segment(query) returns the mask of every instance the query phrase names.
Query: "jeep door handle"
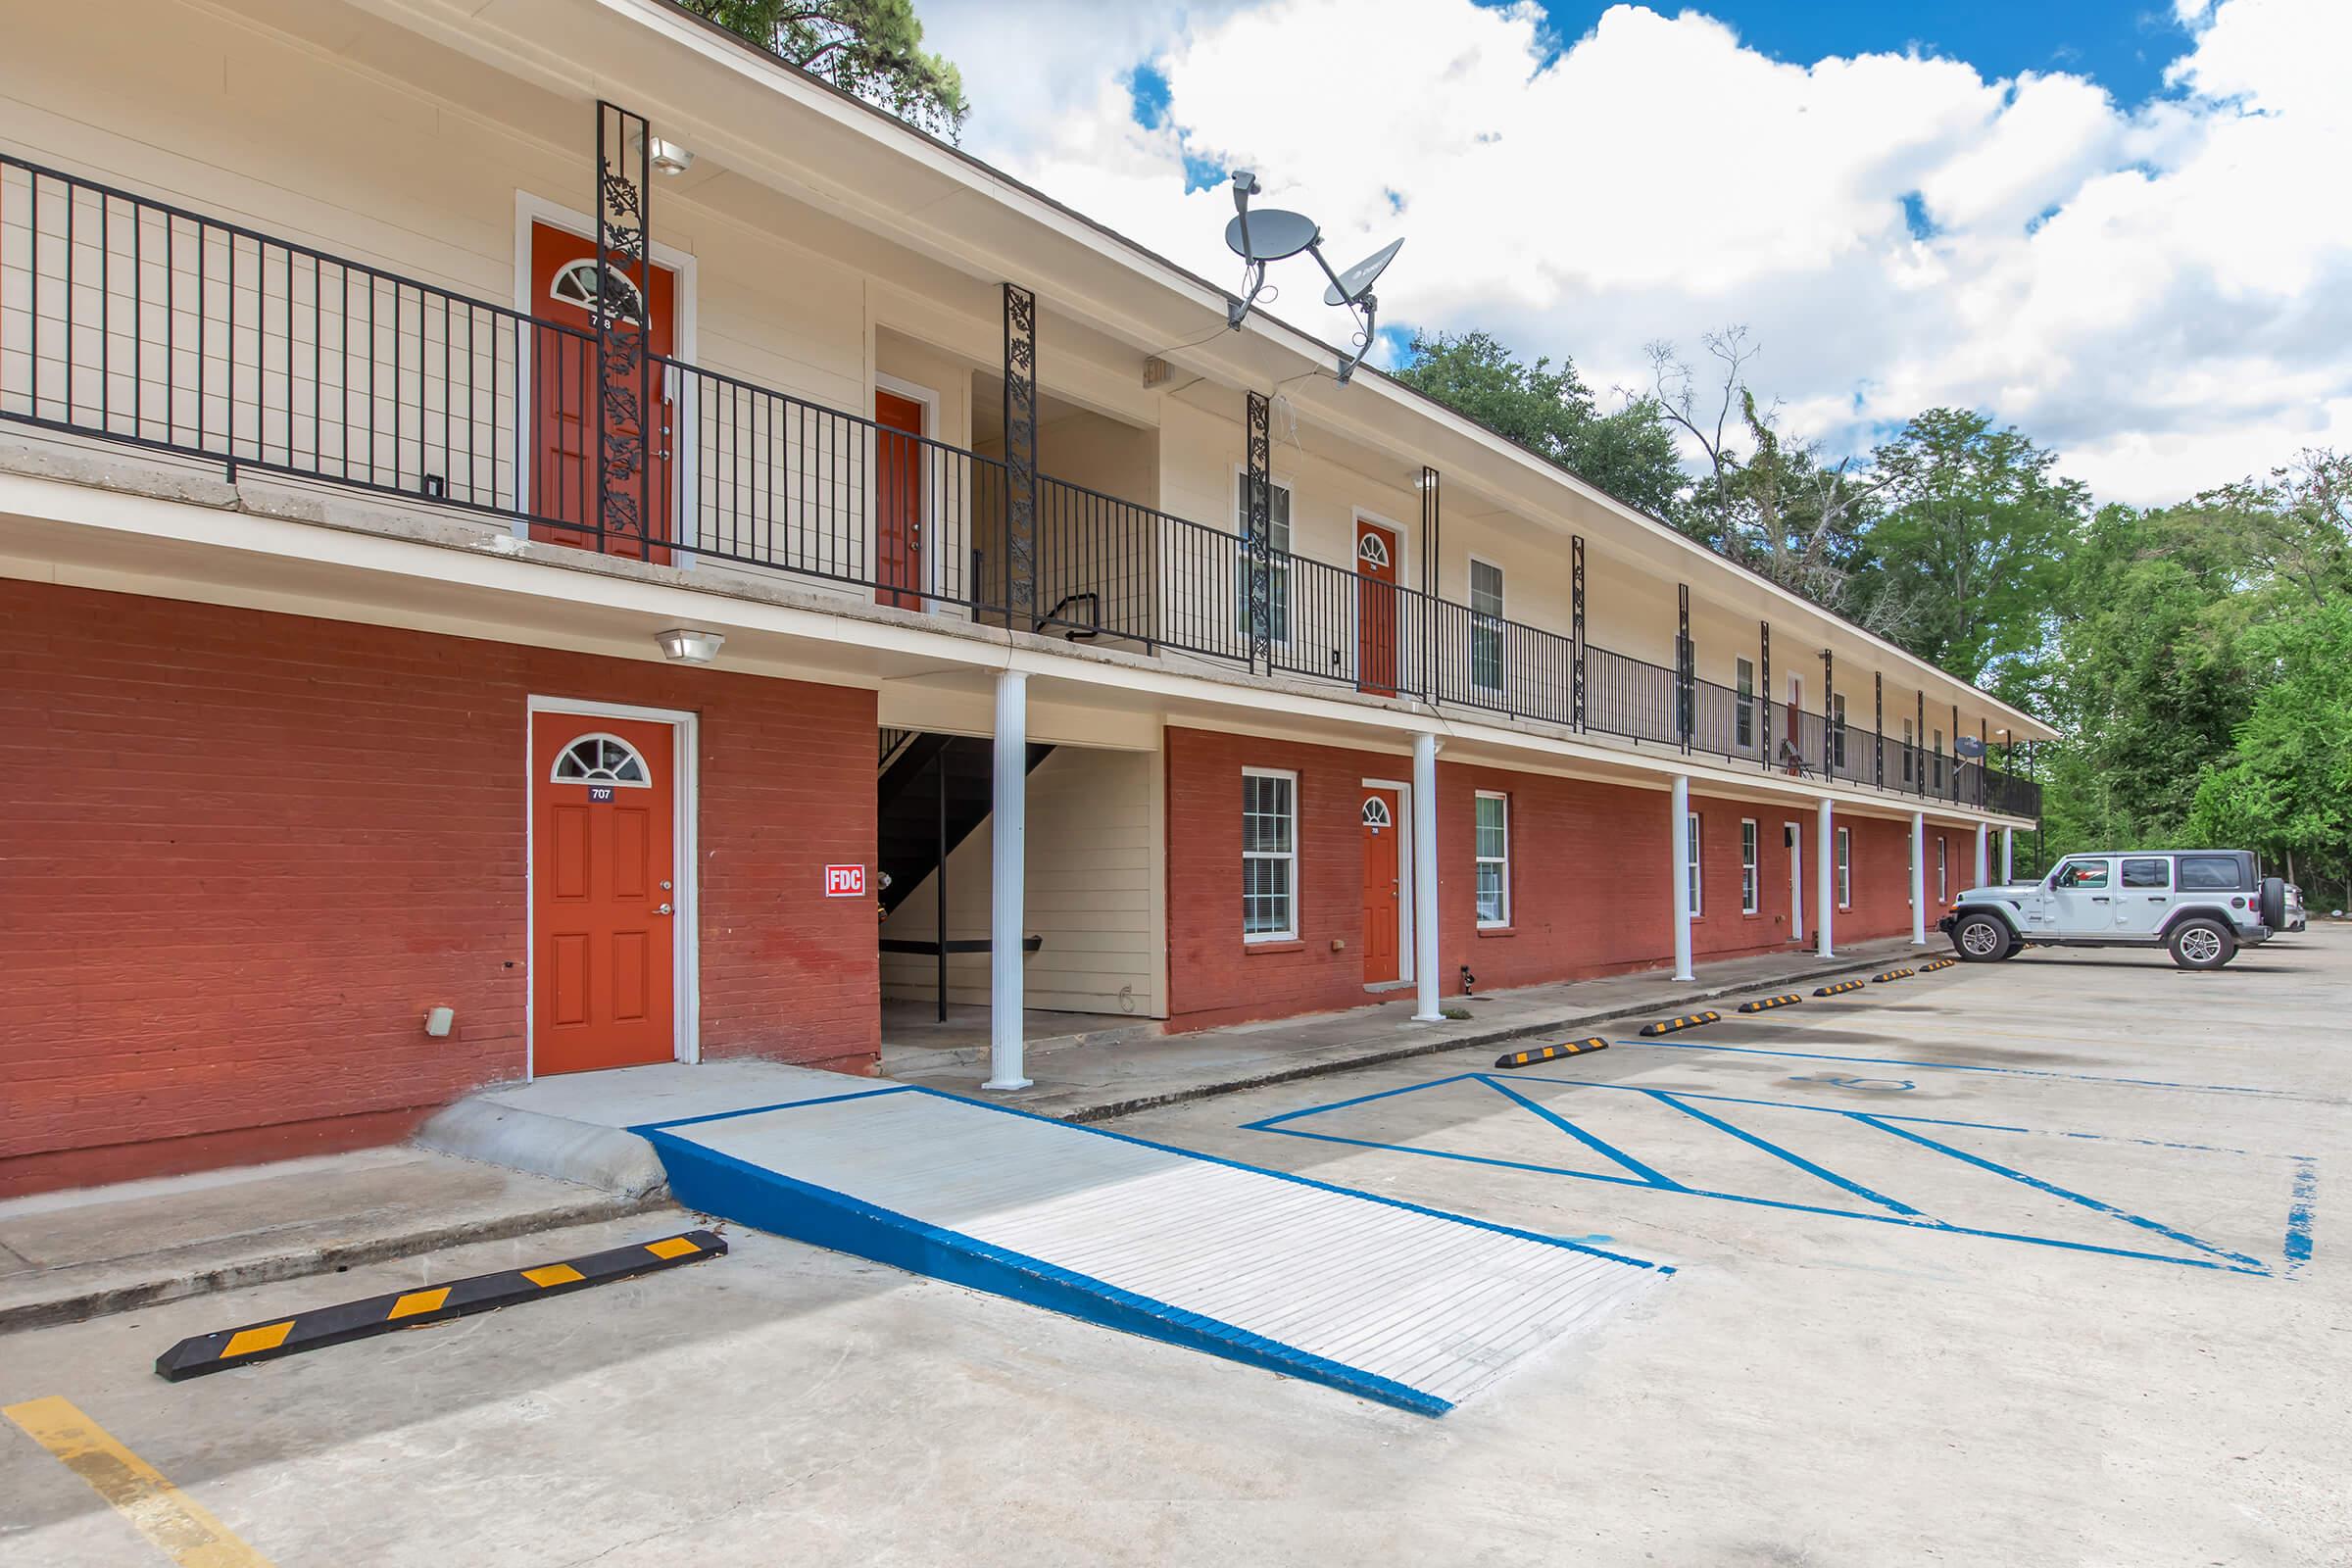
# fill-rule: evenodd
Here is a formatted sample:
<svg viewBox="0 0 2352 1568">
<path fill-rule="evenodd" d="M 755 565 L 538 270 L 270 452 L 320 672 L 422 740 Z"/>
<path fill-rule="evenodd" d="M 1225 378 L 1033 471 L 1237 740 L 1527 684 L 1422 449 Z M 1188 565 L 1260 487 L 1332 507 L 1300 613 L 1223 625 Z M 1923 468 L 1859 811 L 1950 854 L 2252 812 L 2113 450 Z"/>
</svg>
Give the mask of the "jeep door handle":
<svg viewBox="0 0 2352 1568">
<path fill-rule="evenodd" d="M 2091 902 L 2104 904 L 2111 902 L 2107 896 L 2092 896 Z"/>
</svg>

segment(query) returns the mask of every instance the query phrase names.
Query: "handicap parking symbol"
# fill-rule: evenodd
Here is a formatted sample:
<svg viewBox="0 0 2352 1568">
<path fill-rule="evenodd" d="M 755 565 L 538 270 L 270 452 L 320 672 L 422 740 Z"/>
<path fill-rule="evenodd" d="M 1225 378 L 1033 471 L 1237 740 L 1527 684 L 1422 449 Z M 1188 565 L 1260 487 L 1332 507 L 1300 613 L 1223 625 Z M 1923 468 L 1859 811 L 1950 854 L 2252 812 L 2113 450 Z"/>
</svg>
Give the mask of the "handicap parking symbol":
<svg viewBox="0 0 2352 1568">
<path fill-rule="evenodd" d="M 1793 1084 L 1815 1084 L 1879 1093 L 1906 1092 L 1916 1088 L 1915 1081 L 1907 1079 L 1876 1078 L 1838 1074 L 1791 1075 L 1787 1081 Z"/>
</svg>

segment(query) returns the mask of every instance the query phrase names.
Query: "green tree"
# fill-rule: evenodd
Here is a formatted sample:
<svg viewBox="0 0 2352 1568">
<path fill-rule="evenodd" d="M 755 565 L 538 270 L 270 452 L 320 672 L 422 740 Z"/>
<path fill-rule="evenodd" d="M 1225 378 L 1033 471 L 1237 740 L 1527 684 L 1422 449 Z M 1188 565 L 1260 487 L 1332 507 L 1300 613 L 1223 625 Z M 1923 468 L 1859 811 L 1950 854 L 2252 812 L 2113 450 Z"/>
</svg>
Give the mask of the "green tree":
<svg viewBox="0 0 2352 1568">
<path fill-rule="evenodd" d="M 1868 532 L 1867 548 L 1883 593 L 1900 606 L 1893 632 L 1911 650 L 1968 680 L 1981 682 L 2003 662 L 2028 657 L 2041 648 L 2066 579 L 2066 564 L 2089 503 L 2083 486 L 2054 474 L 2056 455 L 1974 411 L 1938 409 L 1923 412 L 1873 455 L 1884 510 Z"/>
<path fill-rule="evenodd" d="M 2198 782 L 2187 832 L 2197 842 L 2260 850 L 2277 869 L 2292 868 L 2300 880 L 2339 884 L 2352 875 L 2352 600 L 2340 595 L 2298 606 L 2294 614 L 2249 632 L 2246 644 L 2267 683 L 2235 733 L 2229 756 L 2206 766 Z"/>
<path fill-rule="evenodd" d="M 951 142 L 957 140 L 968 106 L 959 73 L 953 63 L 922 48 L 923 31 L 910 0 L 682 0 L 686 7 L 845 90 Z"/>
<path fill-rule="evenodd" d="M 1781 427 L 1779 407 L 1763 402 L 1747 384 L 1745 370 L 1757 354 L 1743 326 L 1735 325 L 1701 337 L 1712 367 L 1705 381 L 1663 341 L 1648 345 L 1655 398 L 1664 415 L 1705 456 L 1707 471 L 1691 486 L 1674 519 L 1683 531 L 1782 585 L 1874 631 L 1890 635 L 1902 603 L 1857 571 L 1868 560 L 1863 544 L 1884 479 L 1856 469 L 1850 459 L 1830 460 L 1815 442 L 1790 437 Z"/>
<path fill-rule="evenodd" d="M 1654 399 L 1633 397 L 1614 413 L 1602 414 L 1570 360 L 1522 362 L 1490 333 L 1415 335 L 1408 351 L 1410 362 L 1394 376 L 1625 502 L 1657 516 L 1671 515 L 1686 482 L 1670 428 Z"/>
</svg>

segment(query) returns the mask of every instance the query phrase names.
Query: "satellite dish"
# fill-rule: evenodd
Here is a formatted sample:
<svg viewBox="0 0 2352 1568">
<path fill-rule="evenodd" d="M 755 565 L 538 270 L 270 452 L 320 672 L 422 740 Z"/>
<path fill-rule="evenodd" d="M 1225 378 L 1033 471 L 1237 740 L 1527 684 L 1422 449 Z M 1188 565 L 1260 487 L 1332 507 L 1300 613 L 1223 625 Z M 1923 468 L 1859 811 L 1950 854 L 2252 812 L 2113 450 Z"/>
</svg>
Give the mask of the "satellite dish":
<svg viewBox="0 0 2352 1568">
<path fill-rule="evenodd" d="M 1247 261 L 1259 264 L 1286 259 L 1311 248 L 1320 237 L 1316 223 L 1299 213 L 1277 209 L 1262 209 L 1239 215 L 1226 225 L 1225 240 L 1230 248 Z"/>
<path fill-rule="evenodd" d="M 1955 754 L 1962 759 L 1972 760 L 1982 760 L 1985 755 L 1986 748 L 1984 742 L 1977 737 L 1957 736 L 1954 742 Z"/>
<path fill-rule="evenodd" d="M 1365 298 L 1373 284 L 1401 248 L 1403 240 L 1399 238 L 1338 275 L 1326 290 L 1324 298 L 1326 305 L 1335 307 L 1353 304 Z"/>
<path fill-rule="evenodd" d="M 1334 271 L 1320 249 L 1321 233 L 1313 220 L 1298 213 L 1272 209 L 1251 213 L 1249 200 L 1263 189 L 1251 171 L 1235 170 L 1231 178 L 1236 215 L 1225 230 L 1226 243 L 1245 263 L 1243 290 L 1228 300 L 1228 326 L 1238 329 L 1264 292 L 1267 264 L 1304 252 L 1311 255 L 1330 280 L 1325 296 L 1326 305 L 1346 307 L 1359 313 L 1354 352 L 1342 358 L 1335 376 L 1340 385 L 1346 385 L 1376 340 L 1377 302 L 1371 287 L 1402 246 L 1399 238 L 1343 273 Z"/>
</svg>

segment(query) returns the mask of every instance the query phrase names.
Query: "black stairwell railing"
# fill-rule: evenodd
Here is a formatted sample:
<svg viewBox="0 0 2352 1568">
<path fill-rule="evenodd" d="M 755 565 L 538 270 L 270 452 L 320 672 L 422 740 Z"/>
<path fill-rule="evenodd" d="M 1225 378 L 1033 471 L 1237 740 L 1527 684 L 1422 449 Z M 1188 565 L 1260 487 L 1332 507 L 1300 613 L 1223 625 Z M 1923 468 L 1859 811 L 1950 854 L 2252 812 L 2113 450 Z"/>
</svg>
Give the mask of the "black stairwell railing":
<svg viewBox="0 0 2352 1568">
<path fill-rule="evenodd" d="M 1010 581 L 1008 474 L 1004 463 L 672 357 L 647 357 L 647 391 L 661 417 L 642 421 L 650 517 L 636 537 L 607 536 L 596 504 L 597 334 L 0 154 L 0 419 L 296 478 L 401 496 L 482 514 L 542 537 L 652 561 L 775 570 L 911 611 L 954 611 L 1028 630 L 1207 659 L 1568 729 L 1576 727 L 1577 645 L 1569 635 L 1492 615 L 1350 566 L 1270 551 L 1268 651 L 1252 658 L 1249 554 L 1240 535 L 1046 475 L 1038 477 L 1029 595 Z M 1765 705 L 1768 701 L 1586 642 L 1583 730 L 1785 772 L 1874 783 L 1875 735 Z M 1906 780 L 1900 740 L 1886 740 L 1887 790 L 2037 817 L 2038 783 L 1921 750 Z"/>
</svg>

